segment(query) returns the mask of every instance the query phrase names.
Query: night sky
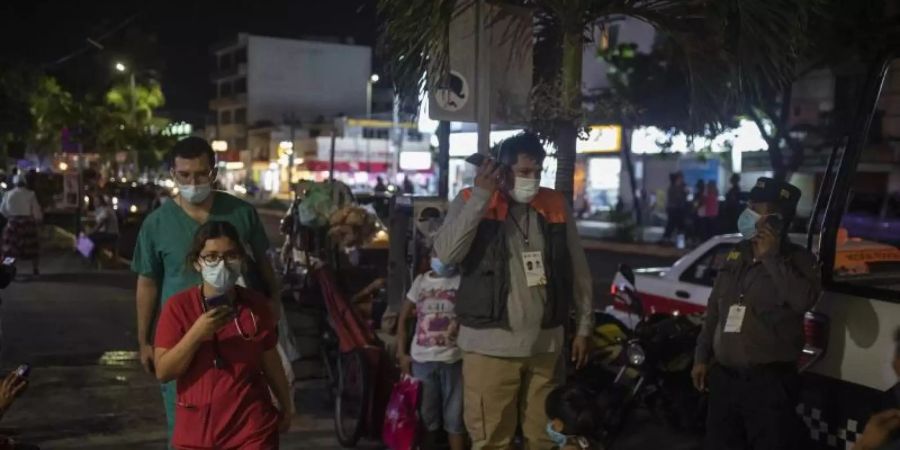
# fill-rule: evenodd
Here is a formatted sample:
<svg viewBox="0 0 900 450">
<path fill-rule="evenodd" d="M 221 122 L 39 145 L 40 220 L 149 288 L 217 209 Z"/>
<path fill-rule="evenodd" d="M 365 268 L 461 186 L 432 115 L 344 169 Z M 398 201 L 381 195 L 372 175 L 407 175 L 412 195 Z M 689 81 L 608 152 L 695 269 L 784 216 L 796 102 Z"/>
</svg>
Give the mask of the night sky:
<svg viewBox="0 0 900 450">
<path fill-rule="evenodd" d="M 78 2 L 70 0 L 5 0 L 0 3 L 0 62 L 26 62 L 43 68 L 45 72 L 55 76 L 69 89 L 77 93 L 96 92 L 117 76 L 112 70 L 113 61 L 123 60 L 142 71 L 142 75 L 160 79 L 166 95 L 166 110 L 205 113 L 211 91 L 209 47 L 214 44 L 232 38 L 241 31 L 270 36 L 302 38 L 315 36 L 351 38 L 358 44 L 373 45 L 377 31 L 374 0 L 296 0 L 228 1 L 198 0 L 129 1 L 89 0 Z M 101 41 L 102 50 L 87 44 L 87 37 Z M 56 62 L 67 56 L 71 58 L 63 62 Z"/>
</svg>

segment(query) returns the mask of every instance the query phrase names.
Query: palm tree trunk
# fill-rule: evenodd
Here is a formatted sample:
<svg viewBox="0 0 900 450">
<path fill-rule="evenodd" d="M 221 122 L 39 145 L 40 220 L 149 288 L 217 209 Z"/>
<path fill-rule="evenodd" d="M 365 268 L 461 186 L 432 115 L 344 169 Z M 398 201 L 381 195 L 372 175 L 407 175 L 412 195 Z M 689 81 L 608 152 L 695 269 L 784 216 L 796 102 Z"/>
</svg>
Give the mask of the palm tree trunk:
<svg viewBox="0 0 900 450">
<path fill-rule="evenodd" d="M 556 179 L 555 186 L 557 191 L 561 192 L 571 205 L 573 201 L 574 195 L 574 173 L 576 154 L 575 148 L 577 137 L 577 131 L 576 126 L 573 122 L 567 121 L 561 121 L 557 127 L 557 134 L 555 140 L 557 152 L 557 160 Z"/>
<path fill-rule="evenodd" d="M 578 128 L 577 118 L 581 109 L 581 95 L 583 44 L 582 29 L 573 27 L 565 27 L 563 34 L 563 44 L 562 65 L 560 75 L 562 79 L 562 104 L 564 108 L 564 119 L 560 121 L 555 139 L 557 155 L 556 189 L 562 193 L 571 204 L 574 196 L 574 174 Z"/>
<path fill-rule="evenodd" d="M 768 147 L 767 151 L 772 169 L 774 179 L 783 180 L 786 178 L 786 170 L 783 152 L 779 145 L 778 131 L 776 130 L 772 133 L 768 133 L 765 128 L 761 116 L 753 108 L 749 108 L 750 116 L 757 126 L 761 134 L 766 142 Z M 780 124 L 773 123 L 773 127 L 778 127 Z"/>
<path fill-rule="evenodd" d="M 632 196 L 633 211 L 637 226 L 640 231 L 642 224 L 642 213 L 641 202 L 642 200 L 638 194 L 638 189 L 631 145 L 631 132 L 632 128 L 624 125 L 622 127 L 622 150 L 624 157 L 630 184 Z M 642 231 L 639 236 L 639 240 L 642 240 Z"/>
</svg>

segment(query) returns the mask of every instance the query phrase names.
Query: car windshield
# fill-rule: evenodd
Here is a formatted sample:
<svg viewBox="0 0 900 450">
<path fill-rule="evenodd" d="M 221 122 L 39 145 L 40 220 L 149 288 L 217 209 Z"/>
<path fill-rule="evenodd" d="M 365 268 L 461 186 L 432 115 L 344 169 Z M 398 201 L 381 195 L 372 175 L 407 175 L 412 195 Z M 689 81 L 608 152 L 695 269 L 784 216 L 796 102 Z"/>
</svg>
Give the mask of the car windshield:
<svg viewBox="0 0 900 450">
<path fill-rule="evenodd" d="M 891 161 L 891 147 L 887 144 L 891 138 L 888 133 L 870 132 L 868 141 L 862 150 L 858 166 L 849 183 L 849 194 L 844 206 L 839 228 L 834 236 L 835 247 L 832 276 L 834 281 L 862 288 L 879 288 L 896 292 L 900 291 L 900 164 L 894 163 L 882 164 L 877 161 Z M 894 117 L 892 107 L 896 100 L 889 89 L 885 89 L 878 104 L 880 110 L 875 117 Z M 887 75 L 884 86 L 893 86 L 900 81 L 900 67 L 895 63 Z M 873 130 L 887 130 L 882 127 L 874 127 Z"/>
</svg>

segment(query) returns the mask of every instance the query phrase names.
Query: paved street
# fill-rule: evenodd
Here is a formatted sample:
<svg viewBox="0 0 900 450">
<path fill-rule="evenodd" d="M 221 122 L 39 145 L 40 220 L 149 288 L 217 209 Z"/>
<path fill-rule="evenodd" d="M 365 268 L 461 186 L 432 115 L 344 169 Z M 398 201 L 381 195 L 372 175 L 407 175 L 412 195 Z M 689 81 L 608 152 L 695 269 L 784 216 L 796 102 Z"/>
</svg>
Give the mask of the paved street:
<svg viewBox="0 0 900 450">
<path fill-rule="evenodd" d="M 2 293 L 3 367 L 9 369 L 22 362 L 33 364 L 30 388 L 3 419 L 2 428 L 21 433 L 21 439 L 55 449 L 154 449 L 163 448 L 165 440 L 164 421 L 157 382 L 140 370 L 134 351 L 134 329 L 133 276 L 127 271 L 100 271 L 87 266 L 77 255 L 59 251 L 45 255 L 41 280 L 16 282 Z M 299 415 L 290 434 L 285 436 L 283 448 L 339 449 L 333 435 L 331 409 L 321 382 L 311 381 L 301 385 L 297 395 Z M 672 259 L 589 251 L 588 258 L 595 280 L 596 299 L 604 301 L 613 272 L 620 262 L 641 266 L 671 263 Z M 694 439 L 674 436 L 649 428 L 645 419 L 635 424 L 640 432 L 630 432 L 619 448 L 647 448 L 655 443 L 666 442 L 674 449 L 692 449 Z M 262 215 L 274 242 L 279 242 L 276 215 Z M 378 447 L 374 442 L 361 447 Z"/>
</svg>

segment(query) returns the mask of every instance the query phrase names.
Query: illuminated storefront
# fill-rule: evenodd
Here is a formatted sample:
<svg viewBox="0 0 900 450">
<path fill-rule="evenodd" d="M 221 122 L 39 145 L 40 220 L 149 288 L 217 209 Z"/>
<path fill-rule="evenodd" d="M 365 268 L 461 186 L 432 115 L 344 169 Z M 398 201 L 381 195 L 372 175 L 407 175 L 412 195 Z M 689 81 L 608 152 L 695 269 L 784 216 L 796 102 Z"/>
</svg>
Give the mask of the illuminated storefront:
<svg viewBox="0 0 900 450">
<path fill-rule="evenodd" d="M 622 128 L 617 125 L 591 125 L 586 139 L 577 141 L 576 146 L 575 190 L 576 202 L 576 209 L 585 213 L 611 210 L 618 201 L 622 170 L 621 154 Z"/>
</svg>

